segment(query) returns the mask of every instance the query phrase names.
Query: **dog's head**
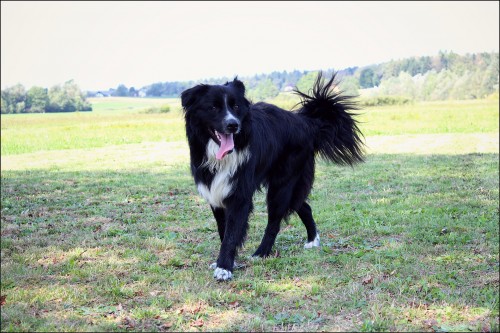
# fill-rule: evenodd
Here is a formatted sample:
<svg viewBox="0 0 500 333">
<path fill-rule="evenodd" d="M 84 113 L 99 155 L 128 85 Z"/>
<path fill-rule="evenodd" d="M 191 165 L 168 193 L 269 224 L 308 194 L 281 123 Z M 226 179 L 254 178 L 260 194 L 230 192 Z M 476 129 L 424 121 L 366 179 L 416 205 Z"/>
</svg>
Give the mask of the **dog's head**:
<svg viewBox="0 0 500 333">
<path fill-rule="evenodd" d="M 181 95 L 182 105 L 184 109 L 187 126 L 196 126 L 197 130 L 211 138 L 220 146 L 216 156 L 220 160 L 234 149 L 234 137 L 240 134 L 243 128 L 243 124 L 248 114 L 250 103 L 245 97 L 245 85 L 236 78 L 231 82 L 227 82 L 223 85 L 209 85 L 201 84 L 186 90 Z"/>
</svg>

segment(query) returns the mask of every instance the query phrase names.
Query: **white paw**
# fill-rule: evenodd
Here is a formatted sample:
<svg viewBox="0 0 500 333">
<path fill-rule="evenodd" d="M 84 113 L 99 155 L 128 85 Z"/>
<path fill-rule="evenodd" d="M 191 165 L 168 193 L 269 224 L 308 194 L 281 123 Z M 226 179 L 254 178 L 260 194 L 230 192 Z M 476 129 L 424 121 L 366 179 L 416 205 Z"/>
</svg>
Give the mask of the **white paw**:
<svg viewBox="0 0 500 333">
<path fill-rule="evenodd" d="M 315 247 L 319 247 L 320 245 L 320 241 L 319 234 L 316 234 L 316 236 L 314 240 L 305 244 L 304 247 L 304 248 L 309 249 Z"/>
<path fill-rule="evenodd" d="M 224 281 L 228 280 L 232 278 L 232 274 L 231 272 L 221 268 L 217 267 L 214 272 L 214 278 L 215 278 L 220 281 Z"/>
</svg>

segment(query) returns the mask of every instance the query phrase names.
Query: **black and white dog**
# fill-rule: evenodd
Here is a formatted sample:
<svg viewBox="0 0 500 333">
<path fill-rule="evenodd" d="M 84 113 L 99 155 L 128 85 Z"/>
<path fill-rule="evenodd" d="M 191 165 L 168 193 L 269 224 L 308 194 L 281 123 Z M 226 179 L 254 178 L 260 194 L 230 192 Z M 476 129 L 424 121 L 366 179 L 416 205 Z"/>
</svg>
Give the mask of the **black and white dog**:
<svg viewBox="0 0 500 333">
<path fill-rule="evenodd" d="M 222 85 L 198 85 L 183 92 L 181 98 L 185 113 L 186 133 L 190 149 L 191 171 L 199 192 L 210 205 L 217 223 L 219 235 L 222 243 L 217 261 L 213 266 L 216 280 L 231 280 L 237 248 L 243 244 L 247 230 L 249 216 L 253 208 L 252 198 L 255 192 L 263 186 L 267 188 L 268 223 L 261 244 L 252 256 L 265 257 L 269 255 L 280 228 L 280 222 L 295 211 L 306 227 L 307 235 L 306 248 L 319 246 L 320 240 L 312 214 L 311 208 L 306 201 L 313 185 L 316 155 L 342 165 L 350 165 L 363 160 L 363 149 L 362 136 L 351 111 L 357 108 L 351 97 L 335 92 L 335 75 L 326 83 L 320 72 L 310 95 L 295 90 L 301 98 L 301 107 L 295 112 L 287 111 L 270 104 L 260 102 L 253 104 L 245 98 L 245 85 L 237 79 Z"/>
</svg>

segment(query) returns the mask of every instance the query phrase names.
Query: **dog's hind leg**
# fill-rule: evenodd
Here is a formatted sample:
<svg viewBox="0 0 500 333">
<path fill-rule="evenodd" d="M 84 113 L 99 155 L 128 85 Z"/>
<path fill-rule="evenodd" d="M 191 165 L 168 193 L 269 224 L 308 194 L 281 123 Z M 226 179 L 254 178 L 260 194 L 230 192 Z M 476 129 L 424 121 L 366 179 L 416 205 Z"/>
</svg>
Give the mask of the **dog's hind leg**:
<svg viewBox="0 0 500 333">
<path fill-rule="evenodd" d="M 273 186 L 270 183 L 267 196 L 268 218 L 268 223 L 261 243 L 253 255 L 253 257 L 266 257 L 270 255 L 273 246 L 280 229 L 281 220 L 287 217 L 291 213 L 290 206 L 290 202 L 292 198 L 292 194 L 287 187 Z"/>
<path fill-rule="evenodd" d="M 307 232 L 307 242 L 304 246 L 304 248 L 308 248 L 317 247 L 320 245 L 320 241 L 318 231 L 317 233 L 316 225 L 313 218 L 311 208 L 305 201 L 300 208 L 296 211 L 306 228 Z"/>
</svg>

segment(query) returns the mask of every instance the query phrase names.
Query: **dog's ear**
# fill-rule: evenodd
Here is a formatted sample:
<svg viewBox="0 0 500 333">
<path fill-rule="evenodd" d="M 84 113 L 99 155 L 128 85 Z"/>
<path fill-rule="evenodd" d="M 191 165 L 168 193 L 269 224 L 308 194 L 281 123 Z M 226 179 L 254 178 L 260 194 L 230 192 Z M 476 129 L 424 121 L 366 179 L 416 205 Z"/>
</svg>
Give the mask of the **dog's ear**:
<svg viewBox="0 0 500 333">
<path fill-rule="evenodd" d="M 238 81 L 237 75 L 233 80 L 232 82 L 226 82 L 226 84 L 224 85 L 234 87 L 237 91 L 243 95 L 245 94 L 245 87 L 243 83 L 239 79 Z"/>
<path fill-rule="evenodd" d="M 187 111 L 197 100 L 197 99 L 207 91 L 209 86 L 207 85 L 201 84 L 186 90 L 181 93 L 181 99 L 182 107 Z"/>
</svg>

